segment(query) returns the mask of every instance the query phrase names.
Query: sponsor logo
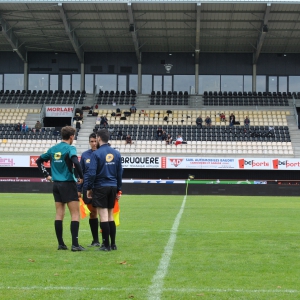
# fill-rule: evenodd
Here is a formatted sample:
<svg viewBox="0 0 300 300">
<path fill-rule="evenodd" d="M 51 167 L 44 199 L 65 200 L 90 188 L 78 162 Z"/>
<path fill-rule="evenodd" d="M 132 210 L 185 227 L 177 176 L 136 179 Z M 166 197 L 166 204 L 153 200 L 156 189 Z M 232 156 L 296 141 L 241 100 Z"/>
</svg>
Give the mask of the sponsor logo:
<svg viewBox="0 0 300 300">
<path fill-rule="evenodd" d="M 182 163 L 183 159 L 176 158 L 172 159 L 174 158 L 170 158 L 171 165 L 175 165 L 173 166 L 177 167 Z"/>
<path fill-rule="evenodd" d="M 73 112 L 73 107 L 47 107 L 47 112 Z"/>
<path fill-rule="evenodd" d="M 110 162 L 114 159 L 114 155 L 112 154 L 107 154 L 106 157 L 106 162 Z"/>
<path fill-rule="evenodd" d="M 37 167 L 36 160 L 40 157 L 38 156 L 30 156 L 30 167 Z M 48 162 L 44 162 L 43 165 L 47 168 L 51 167 L 50 166 L 50 161 Z"/>
<path fill-rule="evenodd" d="M 238 168 L 243 169 L 248 166 L 249 167 L 255 168 L 258 167 L 269 167 L 269 162 L 263 161 L 248 160 L 244 159 L 240 159 L 238 160 L 239 166 L 240 167 Z"/>
<path fill-rule="evenodd" d="M 14 162 L 13 158 L 4 158 L 0 157 L 0 166 L 4 167 L 9 166 L 14 166 Z"/>
<path fill-rule="evenodd" d="M 273 169 L 279 169 L 281 167 L 288 168 L 286 169 L 291 168 L 299 168 L 300 166 L 300 161 L 292 161 L 294 162 L 287 160 L 273 159 L 275 160 L 272 160 L 273 165 Z"/>
<path fill-rule="evenodd" d="M 61 152 L 56 152 L 54 155 L 54 159 L 57 160 L 61 159 Z"/>
</svg>

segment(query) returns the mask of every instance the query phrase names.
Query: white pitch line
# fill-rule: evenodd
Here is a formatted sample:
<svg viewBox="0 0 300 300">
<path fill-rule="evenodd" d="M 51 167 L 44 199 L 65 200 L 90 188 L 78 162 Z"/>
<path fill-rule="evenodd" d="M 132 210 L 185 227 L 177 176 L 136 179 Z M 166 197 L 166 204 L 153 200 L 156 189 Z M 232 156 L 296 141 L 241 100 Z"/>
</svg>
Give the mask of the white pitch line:
<svg viewBox="0 0 300 300">
<path fill-rule="evenodd" d="M 155 275 L 154 275 L 152 279 L 152 283 L 148 290 L 148 297 L 146 297 L 150 300 L 159 300 L 162 292 L 163 290 L 164 279 L 167 273 L 169 264 L 172 254 L 177 235 L 177 233 L 181 217 L 183 213 L 186 202 L 186 200 L 187 196 L 185 195 L 180 209 L 176 217 L 172 227 L 170 236 L 167 244 L 165 247 L 164 252 L 161 259 Z"/>
<path fill-rule="evenodd" d="M 268 293 L 273 294 L 296 294 L 300 293 L 300 290 L 290 289 L 263 289 L 262 290 L 258 289 L 248 290 L 250 289 L 243 289 L 233 288 L 229 289 L 207 288 L 167 288 L 162 290 L 164 291 L 180 293 L 198 293 L 202 292 L 211 293 L 228 293 L 226 292 L 235 293 L 264 294 Z M 97 288 L 89 287 L 85 287 L 63 286 L 21 286 L 19 287 L 15 286 L 9 287 L 11 286 L 0 286 L 0 290 L 56 290 L 79 291 L 132 291 L 132 287 L 126 287 L 122 288 L 118 287 L 115 288 L 111 287 L 95 287 Z M 141 290 L 146 290 L 146 288 L 138 288 Z"/>
</svg>

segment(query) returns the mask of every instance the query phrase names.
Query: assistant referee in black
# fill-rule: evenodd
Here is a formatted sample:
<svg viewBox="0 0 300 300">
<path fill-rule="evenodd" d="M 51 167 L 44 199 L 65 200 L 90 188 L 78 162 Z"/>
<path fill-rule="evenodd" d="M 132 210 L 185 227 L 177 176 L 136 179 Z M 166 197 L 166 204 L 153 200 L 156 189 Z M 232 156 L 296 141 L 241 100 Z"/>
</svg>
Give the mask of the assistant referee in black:
<svg viewBox="0 0 300 300">
<path fill-rule="evenodd" d="M 109 137 L 109 133 L 107 129 L 102 129 L 97 132 L 97 140 L 99 144 L 100 148 L 91 154 L 91 158 L 88 176 L 87 190 L 87 197 L 92 199 L 92 205 L 97 208 L 98 213 L 100 217 L 100 227 L 102 230 L 103 246 L 98 249 L 101 251 L 118 250 L 115 242 L 116 232 L 116 227 L 113 216 L 113 211 L 115 199 L 118 198 L 117 193 L 121 191 L 122 183 L 122 175 L 123 171 L 121 161 L 121 156 L 119 152 L 108 145 Z"/>
</svg>

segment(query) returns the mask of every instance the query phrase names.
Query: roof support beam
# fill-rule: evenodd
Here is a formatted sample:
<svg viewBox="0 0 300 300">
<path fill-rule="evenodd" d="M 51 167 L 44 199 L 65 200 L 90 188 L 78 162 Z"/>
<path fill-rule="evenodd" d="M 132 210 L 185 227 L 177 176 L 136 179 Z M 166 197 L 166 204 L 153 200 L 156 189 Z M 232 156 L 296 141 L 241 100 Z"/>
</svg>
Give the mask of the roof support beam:
<svg viewBox="0 0 300 300">
<path fill-rule="evenodd" d="M 197 4 L 196 10 L 197 8 L 196 31 L 196 35 L 195 52 L 195 63 L 197 64 L 199 63 L 200 45 L 200 27 L 201 17 L 200 19 L 201 13 L 201 4 L 199 1 Z"/>
<path fill-rule="evenodd" d="M 141 62 L 141 54 L 140 54 L 138 38 L 136 29 L 133 15 L 132 6 L 131 2 L 128 2 L 127 5 L 128 10 L 129 26 L 129 30 L 131 33 L 135 50 L 138 63 L 140 64 Z"/>
<path fill-rule="evenodd" d="M 16 52 L 23 62 L 27 62 L 26 51 L 24 44 L 21 43 L 14 33 L 11 26 L 3 19 L 1 15 L 0 16 L 0 20 L 2 28 L 2 33 L 12 47 L 13 52 Z"/>
<path fill-rule="evenodd" d="M 62 19 L 65 29 L 66 32 L 77 55 L 78 58 L 81 63 L 84 63 L 84 53 L 81 45 L 75 32 L 70 23 L 67 19 L 62 3 L 58 3 L 58 6 L 60 11 L 60 15 Z"/>
<path fill-rule="evenodd" d="M 256 50 L 253 56 L 253 64 L 257 64 L 258 59 L 263 45 L 264 40 L 268 31 L 268 27 L 267 26 L 269 18 L 269 16 L 271 8 L 271 3 L 267 3 L 267 6 L 265 10 L 263 22 L 261 27 L 258 39 L 256 45 Z"/>
</svg>

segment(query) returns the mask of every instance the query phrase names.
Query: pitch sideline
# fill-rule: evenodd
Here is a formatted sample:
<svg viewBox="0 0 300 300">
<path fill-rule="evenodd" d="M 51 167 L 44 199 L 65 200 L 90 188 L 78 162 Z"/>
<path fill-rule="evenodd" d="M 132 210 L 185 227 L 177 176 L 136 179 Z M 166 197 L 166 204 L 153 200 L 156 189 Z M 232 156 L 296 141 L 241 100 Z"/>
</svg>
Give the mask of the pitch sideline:
<svg viewBox="0 0 300 300">
<path fill-rule="evenodd" d="M 165 247 L 164 252 L 163 254 L 156 272 L 152 279 L 152 283 L 148 290 L 148 297 L 146 297 L 150 300 L 156 300 L 160 299 L 160 296 L 163 290 L 164 279 L 167 273 L 169 264 L 172 254 L 175 242 L 177 237 L 177 233 L 181 217 L 183 213 L 185 207 L 186 201 L 187 196 L 185 195 L 179 211 L 176 217 L 171 230 L 170 231 L 171 233 L 167 244 Z"/>
</svg>

